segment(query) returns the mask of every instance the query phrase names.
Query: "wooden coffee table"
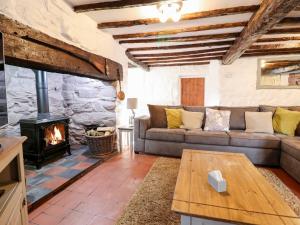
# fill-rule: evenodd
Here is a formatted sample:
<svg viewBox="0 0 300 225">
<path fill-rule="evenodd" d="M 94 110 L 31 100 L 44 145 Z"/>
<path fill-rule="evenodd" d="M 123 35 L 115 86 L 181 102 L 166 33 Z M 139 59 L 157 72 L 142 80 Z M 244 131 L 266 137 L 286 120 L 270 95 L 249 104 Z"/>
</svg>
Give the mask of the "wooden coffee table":
<svg viewBox="0 0 300 225">
<path fill-rule="evenodd" d="M 300 218 L 295 214 L 281 197 L 248 159 L 244 154 L 191 150 L 184 150 L 182 157 L 172 205 L 172 210 L 181 214 L 181 225 L 217 225 L 240 224 L 284 225 L 300 225 Z M 227 182 L 227 192 L 223 193 L 216 192 L 208 183 L 208 172 L 219 168 Z"/>
</svg>

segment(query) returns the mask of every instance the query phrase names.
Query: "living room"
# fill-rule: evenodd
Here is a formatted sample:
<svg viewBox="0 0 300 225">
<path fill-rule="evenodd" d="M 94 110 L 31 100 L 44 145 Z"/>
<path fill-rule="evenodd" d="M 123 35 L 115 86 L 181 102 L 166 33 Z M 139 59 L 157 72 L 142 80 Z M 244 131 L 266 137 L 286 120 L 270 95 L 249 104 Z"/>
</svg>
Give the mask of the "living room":
<svg viewBox="0 0 300 225">
<path fill-rule="evenodd" d="M 216 0 L 115 0 L 0 0 L 0 81 L 1 86 L 0 189 L 0 224 L 65 225 L 148 225 L 153 224 L 169 225 L 285 224 L 300 224 L 300 103 L 299 50 L 300 0 Z"/>
</svg>

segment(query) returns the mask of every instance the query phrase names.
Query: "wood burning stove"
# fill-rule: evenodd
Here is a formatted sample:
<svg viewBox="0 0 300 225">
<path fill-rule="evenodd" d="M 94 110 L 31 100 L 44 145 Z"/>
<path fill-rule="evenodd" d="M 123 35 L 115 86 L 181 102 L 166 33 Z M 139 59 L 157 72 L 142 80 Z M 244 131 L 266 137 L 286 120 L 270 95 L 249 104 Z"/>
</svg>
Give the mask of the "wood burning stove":
<svg viewBox="0 0 300 225">
<path fill-rule="evenodd" d="M 27 162 L 35 164 L 37 168 L 40 168 L 42 164 L 51 159 L 60 155 L 67 153 L 71 154 L 70 150 L 69 137 L 69 118 L 62 116 L 54 116 L 50 115 L 49 110 L 48 93 L 47 74 L 43 71 L 35 71 L 36 77 L 37 100 L 38 112 L 38 117 L 31 119 L 24 119 L 20 120 L 21 136 L 27 136 L 28 139 L 24 142 L 23 147 L 25 162 Z"/>
<path fill-rule="evenodd" d="M 21 136 L 27 136 L 28 138 L 26 142 L 24 142 L 23 147 L 24 157 L 26 161 L 35 164 L 37 168 L 40 168 L 42 164 L 51 159 L 67 152 L 71 155 L 70 149 L 68 128 L 69 126 L 69 119 L 65 117 L 47 117 L 49 118 L 38 119 L 26 119 L 20 121 L 21 131 Z"/>
</svg>

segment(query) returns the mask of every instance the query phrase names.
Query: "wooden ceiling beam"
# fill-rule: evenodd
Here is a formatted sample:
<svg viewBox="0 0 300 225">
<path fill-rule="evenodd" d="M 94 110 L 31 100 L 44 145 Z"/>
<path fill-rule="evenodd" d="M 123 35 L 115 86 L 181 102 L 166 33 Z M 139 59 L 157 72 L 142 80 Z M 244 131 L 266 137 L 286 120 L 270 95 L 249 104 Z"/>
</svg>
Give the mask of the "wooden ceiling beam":
<svg viewBox="0 0 300 225">
<path fill-rule="evenodd" d="M 151 64 L 149 65 L 150 69 L 152 67 L 167 67 L 182 66 L 190 66 L 203 65 L 207 65 L 210 63 L 208 62 L 196 62 L 192 63 L 183 63 L 167 64 Z"/>
<path fill-rule="evenodd" d="M 151 32 L 136 33 L 128 34 L 113 35 L 114 39 L 121 39 L 138 38 L 155 36 L 166 35 L 172 35 L 180 33 L 193 32 L 203 31 L 210 30 L 220 29 L 238 27 L 242 27 L 246 26 L 248 22 L 247 21 L 243 21 L 241 22 L 237 22 L 220 24 L 204 25 L 185 28 L 176 29 L 166 30 Z"/>
<path fill-rule="evenodd" d="M 157 38 L 144 39 L 140 39 L 124 40 L 119 41 L 120 44 L 124 44 L 141 43 L 154 43 L 173 42 L 189 42 L 207 40 L 216 40 L 225 39 L 234 38 L 238 37 L 240 33 L 238 32 L 234 32 L 236 33 L 223 33 L 219 34 L 203 35 L 192 36 L 178 37 Z"/>
<path fill-rule="evenodd" d="M 267 32 L 267 34 L 299 34 L 300 32 L 300 28 L 281 28 L 279 29 L 273 29 Z"/>
<path fill-rule="evenodd" d="M 277 24 L 276 27 L 281 26 L 299 26 L 300 22 L 300 17 L 288 17 L 284 18 L 284 19 L 280 21 L 281 22 Z"/>
<path fill-rule="evenodd" d="M 188 59 L 184 59 L 168 60 L 163 60 L 159 59 L 161 60 L 144 61 L 143 62 L 147 64 L 160 63 L 169 63 L 186 62 L 198 62 L 202 61 L 217 60 L 221 60 L 222 58 L 222 56 L 217 56 L 219 57 L 214 56 L 216 57 L 203 57 L 197 58 L 199 57 L 195 57 Z"/>
<path fill-rule="evenodd" d="M 139 66 L 146 71 L 149 71 L 150 70 L 148 66 L 144 63 L 137 59 L 127 50 L 126 49 L 125 53 L 130 60 Z"/>
<path fill-rule="evenodd" d="M 130 48 L 126 49 L 130 52 L 143 51 L 161 50 L 165 50 L 182 49 L 192 48 L 203 47 L 221 46 L 227 45 L 231 45 L 235 42 L 233 41 L 221 41 L 217 42 L 210 42 L 193 44 L 175 45 L 171 46 L 167 46 L 151 47 L 146 47 Z"/>
<path fill-rule="evenodd" d="M 247 26 L 243 30 L 239 38 L 237 38 L 233 46 L 229 50 L 223 59 L 223 64 L 230 64 L 239 57 L 255 42 L 264 34 L 265 34 L 274 26 L 278 23 L 291 11 L 300 3 L 300 0 L 263 0 L 258 10 L 251 18 Z"/>
<path fill-rule="evenodd" d="M 229 47 L 220 47 L 218 48 L 214 48 L 199 50 L 190 51 L 178 52 L 159 53 L 147 54 L 133 54 L 133 57 L 137 58 L 144 57 L 156 57 L 171 56 L 188 55 L 198 54 L 205 53 L 211 53 L 216 52 L 225 51 L 229 49 Z"/>
<path fill-rule="evenodd" d="M 276 55 L 274 56 L 278 55 L 276 56 L 283 55 L 293 55 L 300 54 L 300 53 L 299 49 L 298 51 L 288 52 L 287 51 L 281 52 L 271 53 L 273 52 L 264 52 L 250 53 L 246 53 L 246 52 L 240 57 L 251 57 L 266 56 L 272 56 Z"/>
<path fill-rule="evenodd" d="M 300 42 L 296 43 L 292 43 L 278 44 L 273 44 L 257 45 L 253 45 L 248 48 L 250 50 L 276 50 L 287 49 L 291 49 L 300 48 Z"/>
<path fill-rule="evenodd" d="M 300 40 L 300 36 L 288 36 L 290 37 L 286 37 L 270 38 L 262 38 L 256 41 L 259 43 L 264 42 L 279 42 L 294 41 L 298 41 Z"/>
<path fill-rule="evenodd" d="M 94 11 L 102 10 L 119 9 L 134 7 L 137 7 L 150 5 L 157 4 L 163 1 L 168 1 L 166 0 L 117 0 L 119 1 L 114 1 L 102 2 L 86 4 L 78 5 L 73 7 L 74 11 L 78 13 Z"/>
<path fill-rule="evenodd" d="M 201 54 L 184 55 L 183 55 L 168 57 L 150 57 L 138 58 L 138 60 L 140 60 L 144 62 L 154 60 L 164 60 L 181 59 L 187 59 L 195 57 L 211 57 L 216 56 L 214 57 L 223 56 L 226 52 L 224 51 L 222 52 L 211 53 Z"/>
<path fill-rule="evenodd" d="M 180 20 L 182 21 L 200 19 L 206 18 L 215 17 L 238 14 L 255 12 L 259 7 L 259 5 L 251 5 L 247 6 L 241 6 L 228 8 L 218 9 L 206 11 L 191 13 L 182 15 Z M 147 19 L 141 19 L 125 21 L 121 21 L 109 22 L 99 23 L 98 26 L 99 29 L 116 28 L 128 27 L 140 25 L 145 25 L 161 23 L 159 19 L 157 18 L 149 18 Z"/>
</svg>

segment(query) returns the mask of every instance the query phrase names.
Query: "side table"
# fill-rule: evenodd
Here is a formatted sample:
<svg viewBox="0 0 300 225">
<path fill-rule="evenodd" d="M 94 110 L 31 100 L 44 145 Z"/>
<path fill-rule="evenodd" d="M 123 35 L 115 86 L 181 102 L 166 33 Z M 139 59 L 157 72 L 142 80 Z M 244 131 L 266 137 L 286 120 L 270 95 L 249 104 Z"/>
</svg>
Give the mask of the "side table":
<svg viewBox="0 0 300 225">
<path fill-rule="evenodd" d="M 126 126 L 122 126 L 118 127 L 119 135 L 119 146 L 120 152 L 122 152 L 123 140 L 123 133 L 126 133 L 127 135 L 127 142 L 129 145 L 131 151 L 133 151 L 133 134 L 134 136 L 133 130 L 134 132 L 134 128 L 133 126 L 125 125 Z"/>
</svg>

